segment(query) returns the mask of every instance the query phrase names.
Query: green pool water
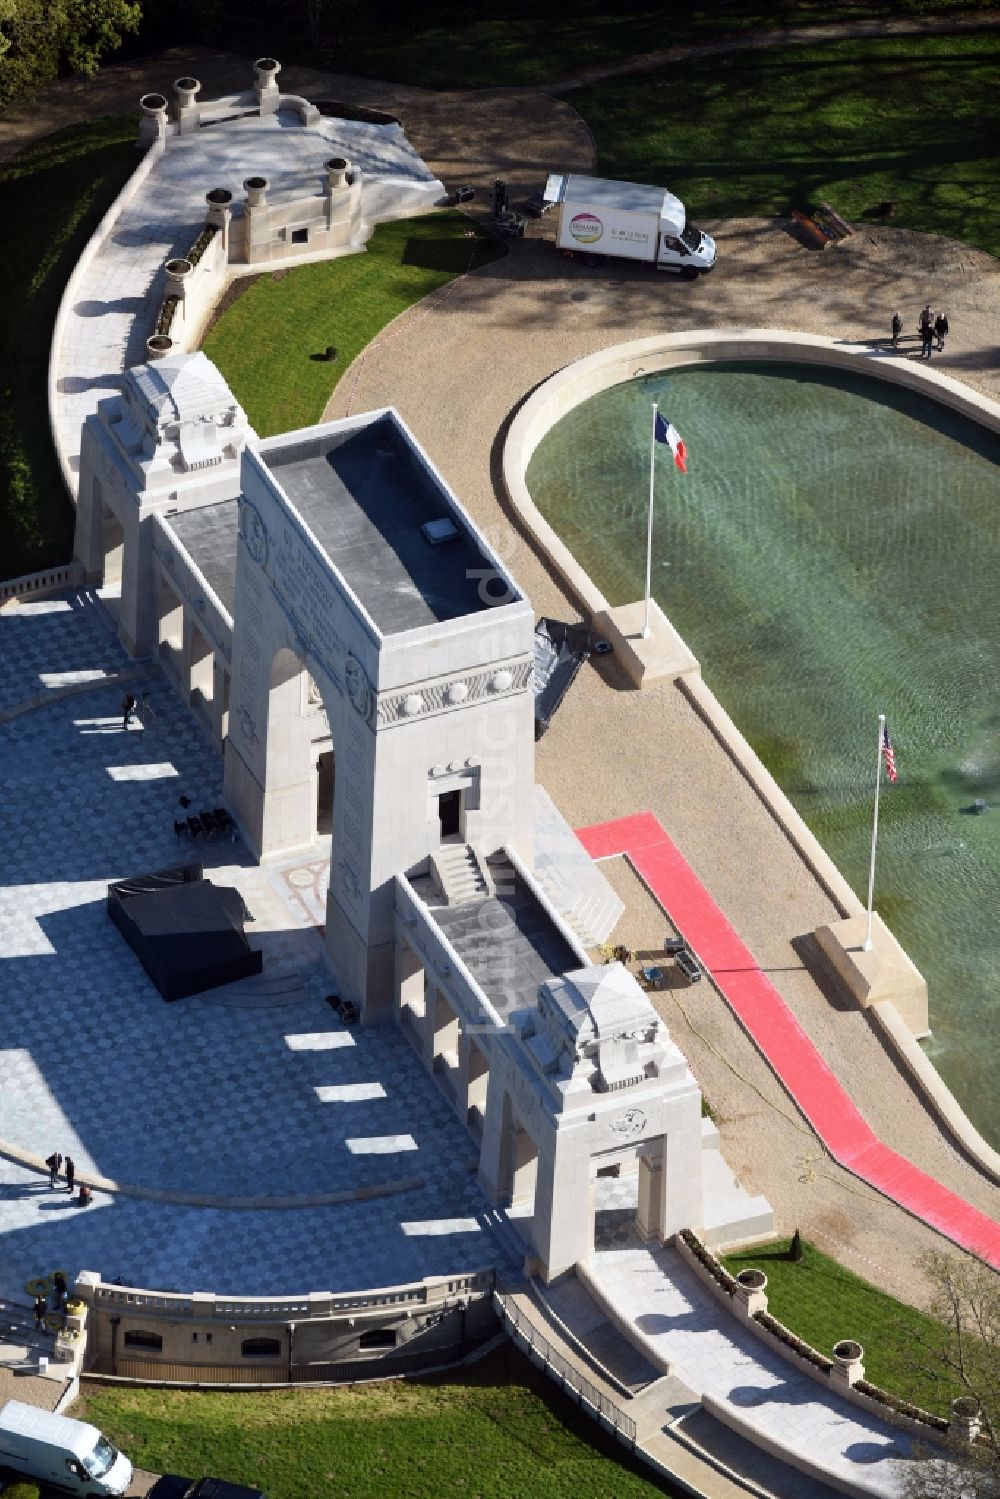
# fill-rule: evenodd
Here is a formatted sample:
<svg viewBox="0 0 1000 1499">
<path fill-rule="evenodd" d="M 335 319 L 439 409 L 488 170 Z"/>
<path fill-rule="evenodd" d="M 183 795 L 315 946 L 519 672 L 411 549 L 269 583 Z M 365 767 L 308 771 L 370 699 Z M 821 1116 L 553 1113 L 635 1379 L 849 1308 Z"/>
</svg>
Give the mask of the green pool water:
<svg viewBox="0 0 1000 1499">
<path fill-rule="evenodd" d="M 791 364 L 728 364 L 636 380 L 602 393 L 572 411 L 548 433 L 530 463 L 526 481 L 536 503 L 614 605 L 639 598 L 643 592 L 651 403 L 656 400 L 686 441 L 690 471 L 679 474 L 666 447 L 657 449 L 652 593 L 699 658 L 705 678 L 861 897 L 866 895 L 877 713 L 886 712 L 901 779 L 882 793 L 876 906 L 929 981 L 932 1033 L 927 1050 L 965 1109 L 991 1143 L 1000 1147 L 996 1078 L 1000 1067 L 1000 542 L 1000 441 L 934 403 L 876 380 Z M 976 797 L 992 804 L 983 816 L 968 811 Z"/>
</svg>

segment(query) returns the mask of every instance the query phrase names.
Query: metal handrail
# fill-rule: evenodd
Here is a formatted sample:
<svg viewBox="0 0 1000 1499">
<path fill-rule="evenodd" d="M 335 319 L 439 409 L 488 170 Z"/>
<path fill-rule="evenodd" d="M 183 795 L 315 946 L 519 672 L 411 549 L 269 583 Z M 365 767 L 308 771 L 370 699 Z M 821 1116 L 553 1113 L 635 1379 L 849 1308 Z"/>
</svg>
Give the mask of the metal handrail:
<svg viewBox="0 0 1000 1499">
<path fill-rule="evenodd" d="M 628 1442 L 634 1450 L 636 1443 L 636 1423 L 562 1355 L 519 1309 L 510 1293 L 498 1283 L 493 1290 L 494 1303 L 502 1322 L 509 1326 L 512 1336 L 526 1345 L 529 1354 L 536 1354 L 551 1376 L 559 1381 L 564 1389 L 574 1394 L 579 1404 L 589 1405 L 597 1416 Z"/>
</svg>

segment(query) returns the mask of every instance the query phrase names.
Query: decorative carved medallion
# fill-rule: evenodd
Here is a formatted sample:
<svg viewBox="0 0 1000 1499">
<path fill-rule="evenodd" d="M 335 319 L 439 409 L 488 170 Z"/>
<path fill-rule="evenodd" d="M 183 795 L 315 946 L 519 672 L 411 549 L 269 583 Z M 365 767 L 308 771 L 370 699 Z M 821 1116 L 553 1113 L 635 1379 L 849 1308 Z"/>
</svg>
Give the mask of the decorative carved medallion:
<svg viewBox="0 0 1000 1499">
<path fill-rule="evenodd" d="M 645 1114 L 639 1108 L 632 1108 L 610 1121 L 609 1128 L 615 1133 L 626 1138 L 632 1138 L 641 1134 L 645 1128 L 647 1122 Z"/>
<path fill-rule="evenodd" d="M 378 704 L 378 723 L 383 726 L 404 721 L 416 715 L 409 706 L 418 695 L 421 702 L 421 712 L 428 715 L 451 711 L 478 701 L 523 691 L 529 686 L 533 675 L 533 661 L 526 659 L 499 670 L 490 669 L 420 687 L 419 692 L 394 692 L 382 697 Z"/>
<path fill-rule="evenodd" d="M 267 530 L 257 509 L 245 499 L 240 506 L 240 534 L 251 558 L 262 570 L 266 570 L 269 548 Z"/>
<path fill-rule="evenodd" d="M 361 664 L 353 655 L 348 655 L 345 671 L 346 687 L 349 699 L 356 712 L 368 723 L 373 723 L 376 700 L 376 695 L 372 684 Z"/>
</svg>

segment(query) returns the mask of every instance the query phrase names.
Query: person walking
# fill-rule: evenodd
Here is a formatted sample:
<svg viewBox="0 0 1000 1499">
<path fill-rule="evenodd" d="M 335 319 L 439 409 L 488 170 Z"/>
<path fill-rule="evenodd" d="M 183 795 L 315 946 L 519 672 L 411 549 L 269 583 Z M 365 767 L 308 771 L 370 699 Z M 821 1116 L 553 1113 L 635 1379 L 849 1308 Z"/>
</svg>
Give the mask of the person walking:
<svg viewBox="0 0 1000 1499">
<path fill-rule="evenodd" d="M 75 1182 L 75 1163 L 71 1157 L 67 1156 L 65 1160 L 65 1172 L 67 1183 L 67 1191 L 72 1194 Z"/>
<path fill-rule="evenodd" d="M 921 325 L 921 358 L 931 359 L 932 355 L 934 336 L 934 328 L 933 323 L 929 322 Z"/>
<path fill-rule="evenodd" d="M 902 330 L 903 325 L 901 316 L 899 311 L 895 311 L 892 318 L 891 325 L 892 339 L 893 347 L 898 347 L 899 340 Z"/>
<path fill-rule="evenodd" d="M 41 1330 L 47 1313 L 47 1305 L 45 1296 L 40 1294 L 35 1297 L 34 1304 L 34 1312 L 36 1332 Z"/>
<path fill-rule="evenodd" d="M 925 328 L 932 328 L 934 323 L 934 313 L 929 303 L 923 309 L 920 314 L 918 322 L 918 333 L 923 334 Z"/>
<path fill-rule="evenodd" d="M 949 332 L 949 325 L 947 315 L 940 311 L 935 318 L 934 326 L 934 330 L 937 340 L 937 351 L 943 351 L 945 338 Z"/>
<path fill-rule="evenodd" d="M 65 1276 L 61 1270 L 56 1270 L 53 1275 L 53 1295 L 55 1310 L 60 1310 L 66 1298 L 68 1289 L 67 1282 Z"/>
<path fill-rule="evenodd" d="M 132 720 L 136 707 L 136 699 L 131 693 L 127 693 L 122 701 L 123 717 L 123 729 L 127 730 Z"/>
<path fill-rule="evenodd" d="M 46 1158 L 45 1163 L 49 1170 L 50 1190 L 55 1188 L 63 1161 L 62 1155 L 57 1152 L 53 1152 L 50 1156 Z"/>
</svg>

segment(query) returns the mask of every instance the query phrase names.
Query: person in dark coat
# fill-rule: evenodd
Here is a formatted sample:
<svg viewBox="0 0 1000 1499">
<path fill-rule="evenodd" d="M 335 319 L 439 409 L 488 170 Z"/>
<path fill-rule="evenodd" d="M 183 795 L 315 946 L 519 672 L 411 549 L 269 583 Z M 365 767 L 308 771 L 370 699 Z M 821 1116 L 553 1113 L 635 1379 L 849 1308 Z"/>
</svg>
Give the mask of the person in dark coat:
<svg viewBox="0 0 1000 1499">
<path fill-rule="evenodd" d="M 934 340 L 934 325 L 931 323 L 921 325 L 921 358 L 931 359 L 932 355 Z"/>
<path fill-rule="evenodd" d="M 62 1271 L 57 1270 L 53 1276 L 53 1297 L 56 1311 L 60 1309 L 67 1296 L 68 1287 L 66 1279 Z"/>
<path fill-rule="evenodd" d="M 127 730 L 132 720 L 136 707 L 136 698 L 130 693 L 125 695 L 122 701 L 123 715 L 123 729 Z"/>
<path fill-rule="evenodd" d="M 63 1161 L 62 1154 L 55 1152 L 45 1159 L 45 1164 L 49 1168 L 50 1178 L 50 1188 L 55 1188 L 56 1184 Z"/>
<path fill-rule="evenodd" d="M 935 318 L 934 326 L 934 330 L 937 340 L 937 348 L 939 352 L 943 350 L 945 338 L 949 332 L 949 325 L 947 315 L 940 311 Z"/>
<path fill-rule="evenodd" d="M 899 338 L 901 334 L 903 325 L 900 313 L 897 310 L 893 315 L 891 323 L 892 342 L 894 347 L 898 347 Z"/>
<path fill-rule="evenodd" d="M 47 1305 L 45 1296 L 40 1294 L 36 1296 L 34 1303 L 34 1314 L 36 1331 L 40 1331 L 47 1313 Z"/>
<path fill-rule="evenodd" d="M 65 1172 L 67 1183 L 67 1189 L 70 1194 L 73 1193 L 75 1180 L 75 1165 L 72 1158 L 67 1156 L 65 1160 Z"/>
</svg>

